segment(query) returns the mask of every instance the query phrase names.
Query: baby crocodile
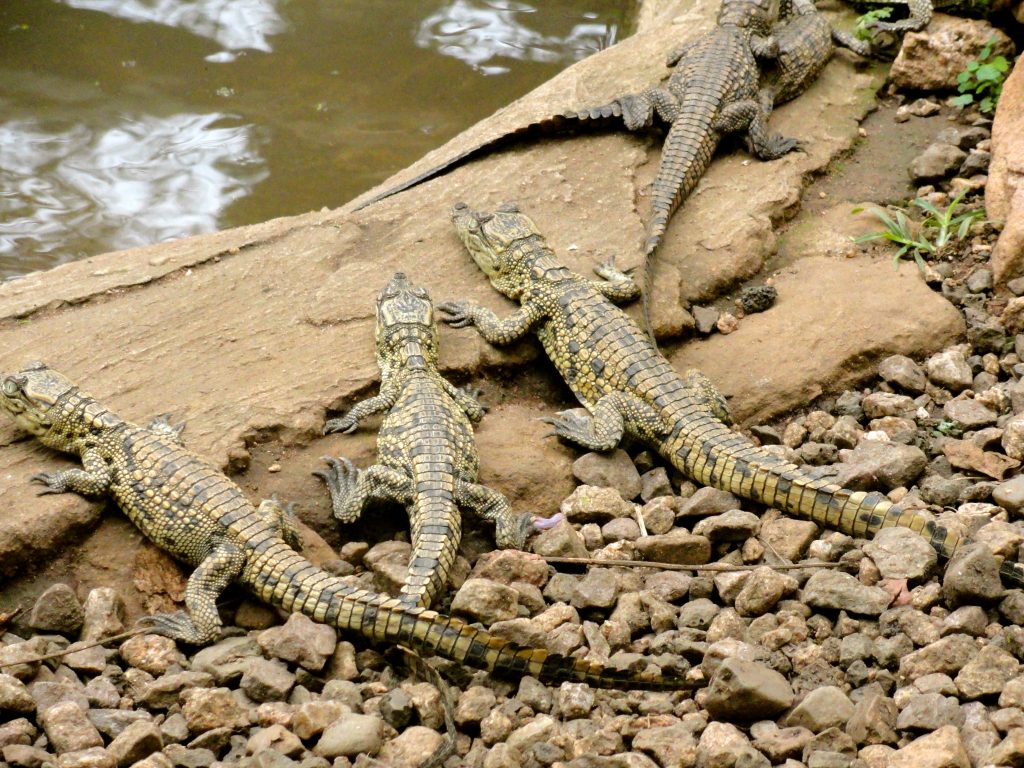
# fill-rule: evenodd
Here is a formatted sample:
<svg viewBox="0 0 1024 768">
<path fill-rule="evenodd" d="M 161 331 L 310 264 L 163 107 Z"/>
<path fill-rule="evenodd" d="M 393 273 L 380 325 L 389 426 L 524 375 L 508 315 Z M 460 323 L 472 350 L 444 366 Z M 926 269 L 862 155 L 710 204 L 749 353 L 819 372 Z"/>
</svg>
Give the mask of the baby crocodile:
<svg viewBox="0 0 1024 768">
<path fill-rule="evenodd" d="M 380 394 L 356 404 L 345 416 L 327 421 L 324 432 L 351 433 L 365 417 L 388 411 L 378 435 L 379 463 L 360 471 L 348 459 L 328 459 L 329 469 L 316 472 L 329 486 L 335 518 L 346 523 L 355 522 L 369 500 L 398 502 L 409 509 L 413 548 L 402 600 L 407 604 L 429 606 L 445 587 L 460 544 L 462 523 L 457 505 L 469 508 L 495 524 L 498 547 L 522 549 L 532 521 L 529 515 L 514 516 L 504 495 L 477 483 L 478 457 L 471 422 L 479 421 L 485 412 L 472 392 L 456 388 L 437 373 L 438 343 L 433 306 L 425 289 L 411 285 L 404 274 L 398 272 L 377 297 L 376 354 L 381 373 Z"/>
<path fill-rule="evenodd" d="M 0 407 L 47 447 L 79 455 L 84 467 L 34 475 L 33 480 L 45 486 L 43 493 L 109 494 L 146 537 L 180 560 L 195 567 L 186 587 L 187 613 L 159 614 L 142 620 L 155 632 L 189 644 L 207 644 L 217 638 L 221 625 L 215 600 L 231 581 L 242 584 L 266 602 L 342 630 L 352 630 L 371 640 L 402 645 L 498 673 L 532 675 L 545 682 L 580 681 L 603 687 L 670 689 L 690 687 L 686 680 L 668 674 L 650 678 L 537 649 L 521 648 L 452 618 L 356 587 L 319 569 L 292 549 L 297 540 L 287 512 L 274 502 L 254 506 L 228 477 L 182 446 L 176 432 L 163 421 L 144 428 L 123 420 L 43 363 L 30 363 L 17 373 L 0 376 Z"/>
<path fill-rule="evenodd" d="M 560 264 L 532 221 L 509 204 L 492 214 L 474 212 L 460 202 L 451 215 L 457 232 L 474 260 L 498 291 L 521 304 L 521 309 L 500 320 L 492 311 L 466 302 L 449 302 L 437 306 L 457 328 L 473 325 L 490 344 L 508 344 L 534 330 L 550 358 L 592 418 L 582 417 L 569 410 L 550 420 L 557 435 L 595 451 L 611 450 L 627 433 L 652 445 L 685 476 L 856 537 L 867 537 L 888 526 L 902 526 L 924 535 L 943 558 L 951 557 L 961 542 L 958 536 L 916 512 L 898 507 L 881 493 L 850 490 L 813 477 L 730 429 L 724 401 L 704 375 L 693 369 L 681 378 L 636 324 L 612 303 L 635 299 L 639 291 L 633 280 L 607 263 L 594 270 L 607 281 L 587 281 Z M 1024 586 L 1024 564 L 1003 561 L 1000 572 L 1008 583 Z"/>
</svg>

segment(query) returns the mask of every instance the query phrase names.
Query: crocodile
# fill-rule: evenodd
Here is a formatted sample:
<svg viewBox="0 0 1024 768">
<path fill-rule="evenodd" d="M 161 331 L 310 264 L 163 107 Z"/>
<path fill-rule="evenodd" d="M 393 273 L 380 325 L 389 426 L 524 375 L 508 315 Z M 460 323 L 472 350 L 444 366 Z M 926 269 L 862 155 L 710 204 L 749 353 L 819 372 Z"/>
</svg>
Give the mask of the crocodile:
<svg viewBox="0 0 1024 768">
<path fill-rule="evenodd" d="M 437 307 L 446 322 L 457 327 L 473 326 L 490 344 L 510 344 L 534 330 L 545 351 L 589 415 L 566 411 L 548 419 L 557 436 L 595 451 L 611 450 L 626 433 L 648 444 L 688 478 L 853 536 L 867 538 L 885 526 L 907 527 L 925 537 L 942 558 L 949 559 L 961 544 L 960 537 L 918 512 L 900 507 L 881 493 L 848 490 L 810 473 L 761 448 L 730 427 L 726 402 L 704 375 L 693 369 L 679 376 L 636 323 L 614 304 L 636 299 L 639 291 L 633 279 L 607 262 L 594 269 L 603 281 L 586 280 L 561 264 L 533 222 L 513 205 L 506 204 L 493 213 L 475 212 L 460 202 L 451 213 L 459 237 L 495 289 L 522 306 L 505 319 L 490 310 L 465 301 L 444 302 Z M 1024 564 L 1003 561 L 1000 572 L 1007 583 L 1024 586 Z"/>
<path fill-rule="evenodd" d="M 73 492 L 91 496 L 109 494 L 148 540 L 195 569 L 187 581 L 185 600 L 187 612 L 156 614 L 139 620 L 153 632 L 187 644 L 204 645 L 216 640 L 222 627 L 215 600 L 231 581 L 241 584 L 262 600 L 283 610 L 300 612 L 318 622 L 357 633 L 373 641 L 399 645 L 497 673 L 532 676 L 549 683 L 578 680 L 599 687 L 669 690 L 693 687 L 686 678 L 666 673 L 651 675 L 554 654 L 538 648 L 522 648 L 451 617 L 355 586 L 316 567 L 298 552 L 294 519 L 283 505 L 273 501 L 254 506 L 231 479 L 182 445 L 178 432 L 161 420 L 144 428 L 122 419 L 77 387 L 67 377 L 39 362 L 32 362 L 16 373 L 0 375 L 0 408 L 46 447 L 78 455 L 83 467 L 35 474 L 31 480 L 44 486 L 41 494 Z"/>
<path fill-rule="evenodd" d="M 495 523 L 498 547 L 522 549 L 533 519 L 528 514 L 514 515 L 505 496 L 477 482 L 479 460 L 471 424 L 480 420 L 485 412 L 474 391 L 455 388 L 437 372 L 438 342 L 433 306 L 425 289 L 411 285 L 405 274 L 397 272 L 378 296 L 376 307 L 376 355 L 381 374 L 380 394 L 358 403 L 343 416 L 326 421 L 325 433 L 352 433 L 366 417 L 387 411 L 378 436 L 379 462 L 362 471 L 346 459 L 327 458 L 328 469 L 314 472 L 326 482 L 331 495 L 334 516 L 344 524 L 356 521 L 370 500 L 396 502 L 408 507 L 413 546 L 408 576 L 402 588 L 403 602 L 428 607 L 445 587 L 459 547 L 462 524 L 458 506 L 464 507 Z"/>
<path fill-rule="evenodd" d="M 774 64 L 762 77 L 759 96 L 761 107 L 765 114 L 770 114 L 775 106 L 795 98 L 806 90 L 817 78 L 833 55 L 836 46 L 844 47 L 863 57 L 869 56 L 872 52 L 870 44 L 848 33 L 833 28 L 817 9 L 812 0 L 782 0 L 779 11 L 779 19 L 772 29 L 772 35 L 779 48 Z"/>
</svg>

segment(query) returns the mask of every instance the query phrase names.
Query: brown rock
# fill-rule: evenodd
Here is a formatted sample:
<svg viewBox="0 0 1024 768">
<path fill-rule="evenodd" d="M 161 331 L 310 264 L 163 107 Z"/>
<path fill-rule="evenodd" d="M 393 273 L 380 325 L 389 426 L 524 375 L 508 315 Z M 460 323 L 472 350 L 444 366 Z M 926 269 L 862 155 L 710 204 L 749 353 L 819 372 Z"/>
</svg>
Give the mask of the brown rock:
<svg viewBox="0 0 1024 768">
<path fill-rule="evenodd" d="M 67 701 L 51 706 L 39 714 L 39 719 L 52 746 L 59 754 L 103 746 L 103 740 L 94 725 L 90 722 L 81 708 L 73 702 Z"/>
<path fill-rule="evenodd" d="M 888 756 L 888 768 L 970 768 L 971 764 L 959 734 L 958 727 L 946 726 L 919 738 Z"/>
<path fill-rule="evenodd" d="M 676 529 L 666 534 L 643 537 L 635 542 L 637 552 L 642 559 L 679 564 L 704 564 L 710 561 L 711 551 L 709 540 L 702 536 L 696 536 L 681 530 Z"/>
<path fill-rule="evenodd" d="M 968 62 L 978 57 L 981 50 L 991 38 L 996 37 L 995 52 L 1001 55 L 1012 55 L 1013 43 L 1006 35 L 985 21 L 972 20 L 935 13 L 928 27 L 918 32 L 910 32 L 905 35 L 902 47 L 891 68 L 890 77 L 898 87 L 913 90 L 951 90 L 957 87 L 957 75 L 967 67 Z"/>
<path fill-rule="evenodd" d="M 992 263 L 995 281 L 1002 283 L 1024 275 L 1024 68 L 1014 67 L 1004 84 L 992 129 L 992 154 L 985 191 L 985 204 L 988 218 L 1005 223 L 992 254 Z"/>
<path fill-rule="evenodd" d="M 247 726 L 249 722 L 248 714 L 238 703 L 227 688 L 193 688 L 182 691 L 181 698 L 183 703 L 182 711 L 191 733 L 195 734 L 221 728 L 234 730 Z"/>
<path fill-rule="evenodd" d="M 1020 465 L 1020 461 L 992 451 L 986 451 L 968 440 L 950 440 L 943 441 L 942 450 L 951 465 L 958 468 L 974 470 L 997 480 L 1002 480 L 1008 471 L 1015 469 Z"/>
</svg>

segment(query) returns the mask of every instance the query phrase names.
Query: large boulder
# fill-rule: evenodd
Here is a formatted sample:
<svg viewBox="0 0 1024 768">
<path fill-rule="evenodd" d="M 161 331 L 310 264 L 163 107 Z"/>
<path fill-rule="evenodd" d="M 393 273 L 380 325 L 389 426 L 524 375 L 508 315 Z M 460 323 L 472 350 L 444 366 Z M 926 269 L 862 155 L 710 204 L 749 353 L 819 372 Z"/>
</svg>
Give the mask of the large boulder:
<svg viewBox="0 0 1024 768">
<path fill-rule="evenodd" d="M 1024 67 L 1015 66 L 1004 84 L 992 129 L 992 158 L 989 168 L 989 178 L 985 191 L 986 213 L 989 219 L 1004 222 L 1004 228 L 993 251 L 992 260 L 994 276 L 997 282 L 1004 282 L 1024 275 Z"/>
<path fill-rule="evenodd" d="M 968 63 L 977 58 L 990 39 L 994 38 L 993 55 L 1013 56 L 1014 48 L 1012 40 L 1004 33 L 985 21 L 963 18 L 936 13 L 928 26 L 923 30 L 906 34 L 899 52 L 890 69 L 890 77 L 896 86 L 911 90 L 950 90 L 958 88 L 957 75 L 966 69 Z"/>
</svg>

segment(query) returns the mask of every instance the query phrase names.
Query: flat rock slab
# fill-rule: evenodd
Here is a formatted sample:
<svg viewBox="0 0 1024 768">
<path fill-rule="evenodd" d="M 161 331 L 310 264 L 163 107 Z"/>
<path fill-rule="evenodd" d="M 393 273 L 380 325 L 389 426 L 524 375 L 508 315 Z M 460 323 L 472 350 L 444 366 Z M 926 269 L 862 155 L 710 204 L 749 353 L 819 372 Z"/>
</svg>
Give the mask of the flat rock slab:
<svg viewBox="0 0 1024 768">
<path fill-rule="evenodd" d="M 254 500 L 277 491 L 315 517 L 326 512 L 325 494 L 309 474 L 324 453 L 347 453 L 362 465 L 372 457 L 372 431 L 349 439 L 319 437 L 324 418 L 371 392 L 379 376 L 373 354 L 373 310 L 376 291 L 399 269 L 427 286 L 435 299 L 470 298 L 504 313 L 512 307 L 489 287 L 452 232 L 447 212 L 458 199 L 484 209 L 511 197 L 533 216 L 568 265 L 582 273 L 614 253 L 623 268 L 640 264 L 647 189 L 660 158 L 660 137 L 600 132 L 523 142 L 355 214 L 349 206 L 150 247 L 93 257 L 0 285 L 0 346 L 4 371 L 38 358 L 65 372 L 124 417 L 143 423 L 164 411 L 187 423 L 187 446 L 243 478 L 243 486 Z M 772 115 L 773 129 L 805 140 L 809 150 L 766 164 L 725 147 L 686 206 L 675 216 L 656 261 L 655 326 L 669 333 L 684 325 L 678 301 L 708 297 L 757 272 L 776 247 L 772 223 L 788 216 L 797 204 L 805 180 L 850 146 L 873 97 L 875 80 L 841 54 L 806 94 Z M 868 374 L 872 362 L 852 351 L 865 342 L 883 354 L 914 354 L 906 313 L 942 312 L 932 294 L 920 293 L 907 275 L 883 274 L 881 266 L 852 261 L 847 268 L 867 271 L 834 278 L 825 291 L 812 270 L 780 278 L 780 306 L 742 323 L 739 332 L 693 348 L 726 352 L 702 367 L 733 397 L 733 408 L 741 415 L 788 408 L 825 389 L 833 390 Z M 669 3 L 666 23 L 585 60 L 455 140 L 468 146 L 553 113 L 609 100 L 664 78 L 665 51 L 711 27 L 718 2 Z M 42 564 L 97 523 L 103 506 L 71 495 L 38 497 L 27 481 L 33 473 L 68 465 L 66 460 L 28 441 L 5 419 L 0 425 L 0 577 L 13 576 L 29 563 Z M 533 340 L 500 351 L 487 346 L 473 332 L 441 331 L 442 369 L 468 379 L 500 369 L 520 371 L 539 356 Z M 534 444 L 498 423 L 496 413 L 485 419 L 482 479 L 517 497 L 548 483 L 539 471 L 509 489 L 515 463 L 493 472 L 488 463 L 512 442 L 519 469 L 528 464 Z M 110 541 L 129 539 L 110 562 L 96 563 L 95 575 L 110 584 L 131 567 L 139 539 L 122 520 L 107 527 Z M 754 336 L 793 355 L 785 368 L 765 353 L 763 368 L 777 378 L 752 378 Z M 545 447 L 567 479 L 572 450 L 552 445 Z M 847 291 L 886 296 L 866 309 L 837 295 Z M 294 449 L 271 475 L 267 444 Z M 951 320 L 938 331 L 928 328 L 933 349 L 957 332 Z M 704 353 L 684 349 L 673 356 L 676 364 L 698 362 Z M 866 291 L 868 273 L 891 290 Z M 814 366 L 814 338 L 823 340 Z"/>
</svg>

